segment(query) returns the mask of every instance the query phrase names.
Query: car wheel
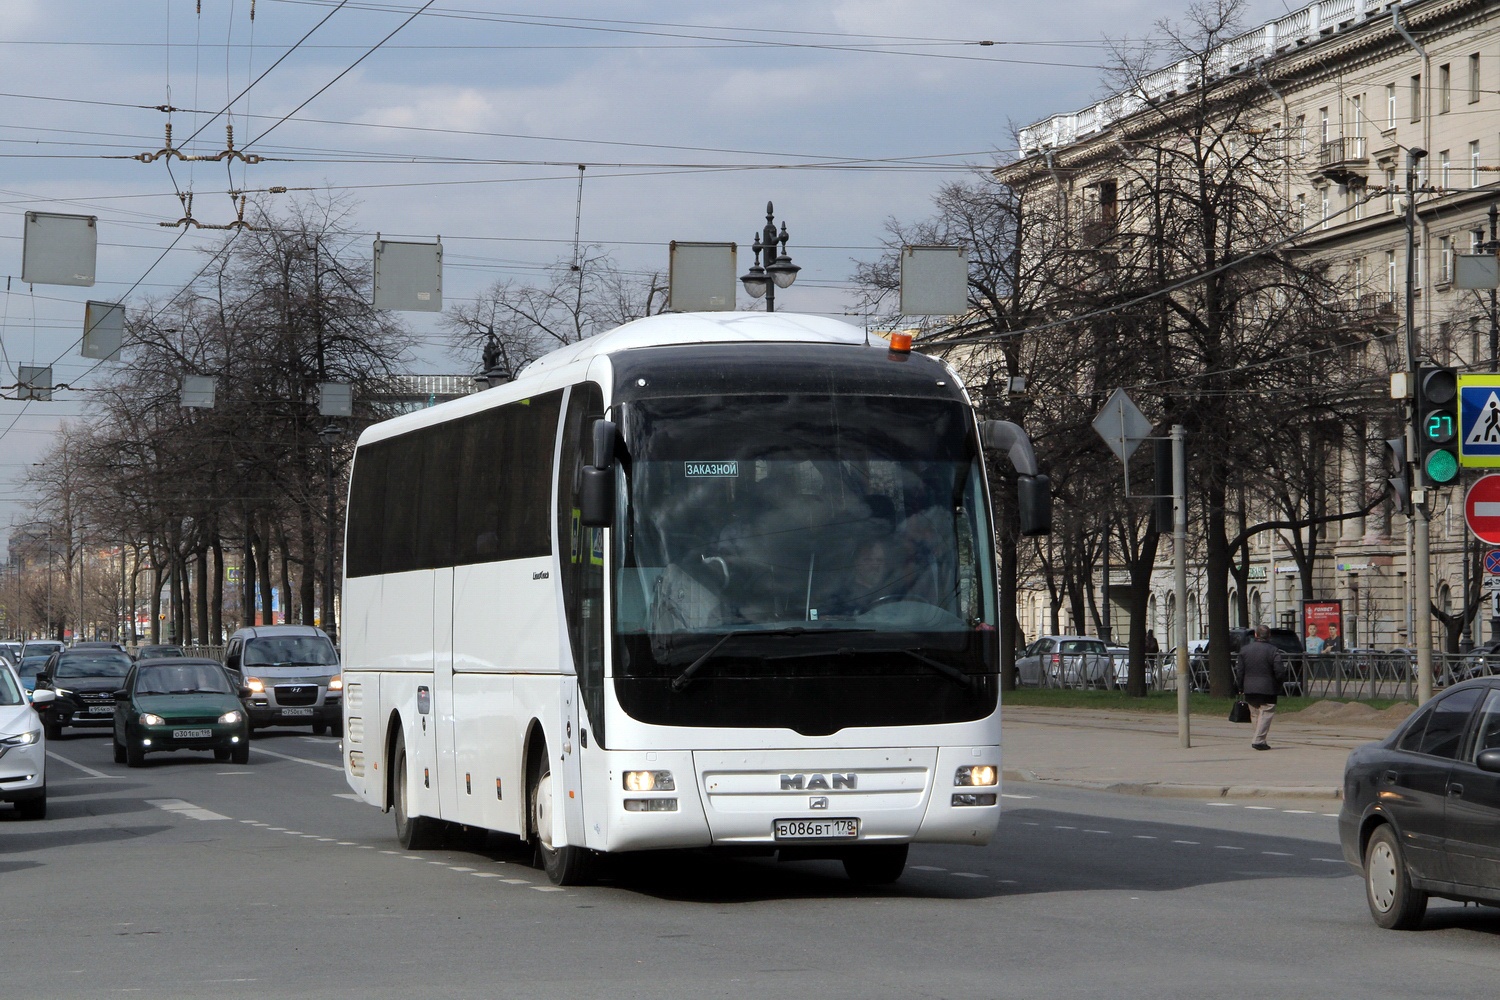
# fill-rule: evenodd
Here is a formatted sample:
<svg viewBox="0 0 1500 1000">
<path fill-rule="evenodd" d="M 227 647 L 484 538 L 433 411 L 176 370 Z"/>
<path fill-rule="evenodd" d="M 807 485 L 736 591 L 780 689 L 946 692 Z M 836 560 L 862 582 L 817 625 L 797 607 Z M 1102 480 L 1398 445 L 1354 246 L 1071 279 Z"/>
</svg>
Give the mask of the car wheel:
<svg viewBox="0 0 1500 1000">
<path fill-rule="evenodd" d="M 551 767 L 545 745 L 541 743 L 533 761 L 531 780 L 528 784 L 528 803 L 529 831 L 536 846 L 536 865 L 545 871 L 550 881 L 556 885 L 577 885 L 586 882 L 589 857 L 587 849 L 574 845 L 554 847 L 552 843 L 553 816 L 552 811 L 553 800 Z"/>
<path fill-rule="evenodd" d="M 40 820 L 45 819 L 47 809 L 46 790 L 44 785 L 39 796 L 16 803 L 16 813 L 21 820 Z"/>
<path fill-rule="evenodd" d="M 329 724 L 329 729 L 330 735 L 338 738 L 342 738 L 344 734 L 344 729 L 342 716 Z"/>
<path fill-rule="evenodd" d="M 126 751 L 123 745 L 116 741 L 113 744 L 113 755 L 114 763 L 119 764 L 125 764 L 127 759 Z"/>
<path fill-rule="evenodd" d="M 45 734 L 48 740 L 57 740 L 61 738 L 62 732 L 62 725 L 58 722 L 49 720 L 44 723 Z"/>
<path fill-rule="evenodd" d="M 143 766 L 145 757 L 145 751 L 139 744 L 127 743 L 125 749 L 127 766 L 134 768 Z"/>
<path fill-rule="evenodd" d="M 322 723 L 314 723 L 311 729 L 313 736 L 320 736 L 325 735 L 327 728 L 326 724 Z"/>
<path fill-rule="evenodd" d="M 223 748 L 214 748 L 213 753 L 214 759 L 219 762 L 229 762 L 232 752 L 231 748 L 225 747 Z"/>
<path fill-rule="evenodd" d="M 853 849 L 844 854 L 842 860 L 846 873 L 851 880 L 862 885 L 883 885 L 893 883 L 901 877 L 907 860 L 909 844 L 868 846 Z"/>
<path fill-rule="evenodd" d="M 440 821 L 411 813 L 408 767 L 403 735 L 398 734 L 393 757 L 394 809 L 398 840 L 405 849 L 412 850 L 428 849 L 437 845 L 442 825 Z"/>
<path fill-rule="evenodd" d="M 230 753 L 231 762 L 237 765 L 244 765 L 248 764 L 250 750 L 248 742 L 242 742 L 233 747 Z"/>
<path fill-rule="evenodd" d="M 1391 826 L 1382 824 L 1372 835 L 1366 849 L 1364 865 L 1367 901 L 1372 917 L 1379 926 L 1388 929 L 1412 929 L 1420 923 L 1428 904 L 1428 894 L 1411 886 L 1410 877 L 1398 839 Z"/>
</svg>

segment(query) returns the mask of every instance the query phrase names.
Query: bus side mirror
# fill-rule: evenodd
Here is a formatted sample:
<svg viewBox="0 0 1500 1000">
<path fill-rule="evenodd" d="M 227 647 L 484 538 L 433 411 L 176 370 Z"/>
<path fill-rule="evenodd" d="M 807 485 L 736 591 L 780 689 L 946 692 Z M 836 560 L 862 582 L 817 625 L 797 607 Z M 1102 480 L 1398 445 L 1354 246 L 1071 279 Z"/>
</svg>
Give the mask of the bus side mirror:
<svg viewBox="0 0 1500 1000">
<path fill-rule="evenodd" d="M 612 421 L 601 419 L 594 423 L 592 430 L 593 464 L 583 467 L 580 488 L 580 521 L 584 527 L 606 527 L 611 524 L 615 505 L 614 488 L 615 479 L 614 467 L 617 427 Z"/>
<path fill-rule="evenodd" d="M 1050 534 L 1052 529 L 1052 504 L 1050 492 L 1050 479 L 1045 475 L 1017 477 L 1017 502 L 1021 536 L 1036 536 Z"/>
</svg>

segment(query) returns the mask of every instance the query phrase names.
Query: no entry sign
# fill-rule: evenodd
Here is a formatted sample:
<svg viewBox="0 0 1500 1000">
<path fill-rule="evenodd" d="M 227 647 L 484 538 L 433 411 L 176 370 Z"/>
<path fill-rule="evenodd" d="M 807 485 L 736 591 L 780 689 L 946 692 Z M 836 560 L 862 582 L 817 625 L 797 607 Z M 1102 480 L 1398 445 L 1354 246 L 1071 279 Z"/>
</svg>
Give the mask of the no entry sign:
<svg viewBox="0 0 1500 1000">
<path fill-rule="evenodd" d="M 1467 491 L 1465 497 L 1465 516 L 1467 525 L 1474 535 L 1482 541 L 1492 545 L 1500 545 L 1500 474 L 1489 474 L 1478 479 Z"/>
</svg>

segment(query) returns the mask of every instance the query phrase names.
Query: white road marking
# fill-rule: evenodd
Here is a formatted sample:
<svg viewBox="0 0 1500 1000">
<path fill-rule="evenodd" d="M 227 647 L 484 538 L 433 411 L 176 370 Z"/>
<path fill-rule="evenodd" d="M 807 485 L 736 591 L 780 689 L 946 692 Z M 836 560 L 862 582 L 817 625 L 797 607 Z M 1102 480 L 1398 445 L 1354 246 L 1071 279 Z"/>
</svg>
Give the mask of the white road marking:
<svg viewBox="0 0 1500 1000">
<path fill-rule="evenodd" d="M 165 811 L 202 821 L 228 821 L 230 817 L 202 808 L 180 799 L 153 799 L 146 800 L 147 804 L 154 806 Z"/>
<path fill-rule="evenodd" d="M 942 872 L 947 870 L 940 867 L 925 865 L 914 865 L 910 867 L 914 870 L 937 872 Z"/>
<path fill-rule="evenodd" d="M 477 877 L 486 878 L 497 878 L 501 877 L 500 873 L 490 872 L 481 872 L 474 871 L 470 872 Z"/>
<path fill-rule="evenodd" d="M 1313 813 L 1313 810 L 1288 809 L 1282 811 L 1288 814 L 1304 814 L 1309 815 Z"/>
<path fill-rule="evenodd" d="M 1175 840 L 1171 843 L 1182 845 L 1198 846 L 1200 842 L 1184 840 Z"/>
<path fill-rule="evenodd" d="M 238 771 L 219 772 L 215 772 L 215 775 L 226 776 L 249 775 L 251 772 L 244 770 L 236 770 Z"/>
<path fill-rule="evenodd" d="M 46 753 L 48 757 L 58 760 L 82 771 L 91 777 L 100 778 L 107 778 L 111 776 L 86 766 L 63 756 L 49 749 Z"/>
<path fill-rule="evenodd" d="M 1206 805 L 1213 807 L 1235 807 L 1236 803 L 1220 802 L 1207 802 Z"/>
<path fill-rule="evenodd" d="M 352 793 L 332 793 L 332 797 L 351 800 L 357 802 L 362 801 L 361 797 L 358 794 L 350 792 Z"/>
<path fill-rule="evenodd" d="M 1016 799 L 1027 800 L 1037 798 L 1033 795 L 1027 795 L 1008 793 L 1002 793 L 1000 798 L 1009 799 Z"/>
<path fill-rule="evenodd" d="M 1340 864 L 1344 864 L 1343 859 L 1323 858 L 1312 858 L 1309 860 L 1316 862 L 1322 862 Z"/>
<path fill-rule="evenodd" d="M 1154 840 L 1158 838 L 1153 835 L 1134 835 L 1132 839 Z"/>
<path fill-rule="evenodd" d="M 342 773 L 343 769 L 341 765 L 335 765 L 269 750 L 257 744 L 254 752 L 282 759 L 306 764 Z"/>
<path fill-rule="evenodd" d="M 950 873 L 955 877 L 974 878 L 985 878 L 986 876 L 977 873 L 959 872 Z"/>
<path fill-rule="evenodd" d="M 547 885 L 548 886 L 532 886 L 533 889 L 537 891 L 552 892 L 558 892 L 565 891 L 563 887 Z"/>
<path fill-rule="evenodd" d="M 508 884 L 521 885 L 530 885 L 530 881 L 523 879 L 503 879 L 501 880 Z"/>
<path fill-rule="evenodd" d="M 1104 830 L 1088 829 L 1084 829 L 1082 832 L 1093 834 L 1102 834 L 1107 835 L 1111 834 L 1111 831 Z"/>
<path fill-rule="evenodd" d="M 458 872 L 472 872 L 475 870 L 473 868 L 458 866 L 449 866 L 450 870 Z"/>
<path fill-rule="evenodd" d="M 1243 847 L 1227 845 L 1215 845 L 1215 849 L 1239 851 L 1245 850 L 1245 848 Z"/>
<path fill-rule="evenodd" d="M 1283 857 L 1292 857 L 1293 855 L 1287 852 L 1261 851 L 1263 855 Z"/>
<path fill-rule="evenodd" d="M 1274 807 L 1254 805 L 1248 805 L 1244 807 L 1248 810 L 1267 811 L 1275 811 Z"/>
</svg>

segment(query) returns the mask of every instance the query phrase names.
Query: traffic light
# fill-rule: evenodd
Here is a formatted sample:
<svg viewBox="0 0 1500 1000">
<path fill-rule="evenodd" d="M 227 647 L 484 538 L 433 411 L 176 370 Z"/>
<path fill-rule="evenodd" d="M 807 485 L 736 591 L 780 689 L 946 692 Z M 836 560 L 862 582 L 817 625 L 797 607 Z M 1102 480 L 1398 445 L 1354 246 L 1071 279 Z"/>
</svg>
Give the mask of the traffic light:
<svg viewBox="0 0 1500 1000">
<path fill-rule="evenodd" d="M 1154 460 L 1153 514 L 1158 532 L 1162 534 L 1170 534 L 1174 529 L 1174 479 L 1173 442 L 1169 439 L 1158 438 L 1153 440 Z"/>
<path fill-rule="evenodd" d="M 1406 439 L 1404 435 L 1385 439 L 1390 461 L 1389 466 L 1393 475 L 1387 479 L 1391 492 L 1400 513 L 1409 515 L 1411 511 L 1411 480 L 1407 457 Z"/>
<path fill-rule="evenodd" d="M 1427 483 L 1434 486 L 1444 486 L 1455 482 L 1459 475 L 1458 448 L 1458 414 L 1457 373 L 1455 368 L 1419 368 L 1417 394 L 1417 437 L 1422 467 Z"/>
</svg>

